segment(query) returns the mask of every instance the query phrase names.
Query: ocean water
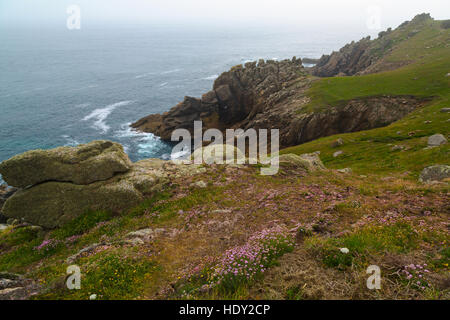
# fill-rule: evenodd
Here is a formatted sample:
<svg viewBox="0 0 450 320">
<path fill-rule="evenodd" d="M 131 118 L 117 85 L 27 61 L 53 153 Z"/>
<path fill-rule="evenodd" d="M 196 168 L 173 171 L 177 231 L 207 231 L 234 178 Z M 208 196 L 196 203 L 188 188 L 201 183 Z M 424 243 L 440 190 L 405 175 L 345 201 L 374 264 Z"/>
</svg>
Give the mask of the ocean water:
<svg viewBox="0 0 450 320">
<path fill-rule="evenodd" d="M 168 158 L 172 147 L 151 134 L 139 133 L 130 129 L 129 124 L 149 114 L 167 111 L 187 95 L 200 96 L 211 88 L 216 77 L 234 65 L 260 59 L 285 59 L 294 56 L 315 58 L 339 48 L 346 43 L 364 35 L 354 31 L 316 31 L 264 28 L 223 29 L 221 28 L 141 27 L 87 28 L 76 31 L 70 31 L 63 28 L 0 28 L 0 162 L 24 151 L 40 148 L 45 149 L 61 146 L 72 146 L 98 139 L 107 139 L 121 143 L 133 161 L 152 157 Z"/>
</svg>

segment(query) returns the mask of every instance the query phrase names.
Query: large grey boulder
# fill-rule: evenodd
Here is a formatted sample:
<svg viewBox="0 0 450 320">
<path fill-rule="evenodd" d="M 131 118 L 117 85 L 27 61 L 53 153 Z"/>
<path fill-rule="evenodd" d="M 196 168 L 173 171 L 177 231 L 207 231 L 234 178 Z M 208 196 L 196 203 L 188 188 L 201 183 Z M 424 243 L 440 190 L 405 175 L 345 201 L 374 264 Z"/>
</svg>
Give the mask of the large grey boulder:
<svg viewBox="0 0 450 320">
<path fill-rule="evenodd" d="M 205 168 L 195 165 L 179 165 L 170 161 L 165 161 L 157 159 L 150 159 L 135 163 L 128 172 L 119 174 L 105 181 L 99 181 L 86 185 L 53 181 L 41 183 L 30 188 L 20 190 L 7 200 L 3 208 L 4 215 L 8 218 L 13 218 L 50 229 L 59 227 L 85 213 L 91 210 L 105 210 L 115 212 L 122 212 L 139 204 L 144 198 L 162 190 L 172 179 L 204 172 Z"/>
<path fill-rule="evenodd" d="M 325 168 L 318 154 L 316 152 L 311 154 L 304 154 L 300 155 L 290 154 L 284 154 L 279 157 L 279 162 L 280 166 L 291 166 L 304 169 L 309 172 L 324 170 Z"/>
<path fill-rule="evenodd" d="M 37 185 L 31 188 L 18 191 L 14 196 L 8 199 L 4 205 L 3 210 L 6 217 L 20 219 L 29 223 L 47 228 L 56 228 L 85 213 L 90 210 L 98 210 L 121 211 L 136 205 L 143 200 L 142 196 L 131 183 L 123 182 L 110 183 L 100 182 L 94 183 L 87 186 L 58 182 L 49 182 Z"/>
<path fill-rule="evenodd" d="M 450 166 L 446 165 L 436 165 L 434 166 L 428 167 L 423 170 L 420 177 L 420 181 L 425 183 L 429 183 L 442 181 L 450 178 Z"/>
<path fill-rule="evenodd" d="M 447 139 L 441 134 L 437 134 L 430 137 L 429 136 L 428 142 L 428 146 L 430 147 L 434 147 L 442 145 L 446 143 L 447 143 Z"/>
<path fill-rule="evenodd" d="M 22 188 L 49 181 L 66 182 L 73 183 L 79 185 L 86 185 L 94 182 L 106 180 L 112 177 L 117 173 L 127 172 L 131 167 L 131 162 L 120 144 L 107 141 L 95 141 L 88 144 L 82 145 L 75 147 L 61 147 L 50 150 L 37 150 L 29 151 L 0 163 L 0 173 L 9 185 Z"/>
</svg>

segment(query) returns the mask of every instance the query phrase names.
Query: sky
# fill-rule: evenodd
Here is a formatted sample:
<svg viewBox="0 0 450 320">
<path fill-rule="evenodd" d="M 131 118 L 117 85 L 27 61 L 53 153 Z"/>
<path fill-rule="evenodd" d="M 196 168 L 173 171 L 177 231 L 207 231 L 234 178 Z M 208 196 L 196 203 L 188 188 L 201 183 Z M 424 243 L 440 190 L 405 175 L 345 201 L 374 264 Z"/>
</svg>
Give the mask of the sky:
<svg viewBox="0 0 450 320">
<path fill-rule="evenodd" d="M 77 0 L 0 0 L 0 25 L 50 25 L 65 24 L 68 15 L 66 11 L 69 5 L 78 5 L 81 11 L 81 16 L 84 26 L 99 24 L 167 24 L 190 25 L 233 25 L 238 26 L 261 25 L 287 25 L 307 26 L 313 28 L 347 26 L 358 28 L 368 28 L 383 29 L 395 27 L 419 13 L 428 12 L 436 19 L 450 19 L 450 1 L 446 0 L 340 0 L 233 0 Z M 379 22 L 371 23 L 374 18 Z"/>
</svg>

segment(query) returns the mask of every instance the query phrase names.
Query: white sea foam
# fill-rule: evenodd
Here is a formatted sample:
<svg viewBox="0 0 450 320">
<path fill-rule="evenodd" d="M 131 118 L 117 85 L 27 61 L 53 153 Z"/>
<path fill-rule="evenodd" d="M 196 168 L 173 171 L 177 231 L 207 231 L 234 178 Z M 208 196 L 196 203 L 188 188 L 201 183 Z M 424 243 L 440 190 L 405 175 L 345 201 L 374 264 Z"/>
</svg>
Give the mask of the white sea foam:
<svg viewBox="0 0 450 320">
<path fill-rule="evenodd" d="M 154 75 L 155 73 L 150 72 L 148 73 L 140 74 L 136 76 L 135 75 L 135 79 L 139 79 L 147 77 L 151 75 Z"/>
<path fill-rule="evenodd" d="M 69 146 L 74 147 L 79 145 L 81 143 L 72 137 L 68 135 L 62 135 L 62 136 L 66 141 L 65 146 Z"/>
<path fill-rule="evenodd" d="M 163 87 L 167 85 L 168 83 L 169 82 L 165 82 L 161 84 L 160 83 L 160 87 Z"/>
<path fill-rule="evenodd" d="M 208 77 L 202 78 L 202 80 L 214 80 L 218 78 L 220 76 L 216 74 Z"/>
<path fill-rule="evenodd" d="M 175 73 L 180 71 L 183 69 L 172 69 L 174 70 L 165 71 L 160 74 L 164 75 L 166 74 Z"/>
<path fill-rule="evenodd" d="M 160 138 L 151 133 L 147 133 L 138 131 L 130 127 L 131 123 L 121 124 L 121 129 L 117 130 L 113 136 L 119 139 L 132 139 L 136 141 L 137 149 L 137 153 L 143 156 L 155 156 L 155 150 L 160 142 Z M 128 146 L 126 151 L 127 153 L 129 148 Z"/>
<path fill-rule="evenodd" d="M 107 106 L 103 108 L 96 109 L 91 113 L 82 119 L 83 121 L 87 121 L 93 119 L 94 121 L 92 127 L 99 130 L 103 133 L 104 133 L 108 132 L 110 128 L 106 123 L 105 121 L 110 114 L 118 107 L 125 106 L 130 104 L 134 102 L 132 101 L 120 101 L 122 102 L 115 103 Z"/>
<path fill-rule="evenodd" d="M 176 152 L 171 154 L 170 157 L 171 160 L 176 160 L 185 159 L 191 154 L 190 150 L 181 150 L 183 151 Z"/>
</svg>

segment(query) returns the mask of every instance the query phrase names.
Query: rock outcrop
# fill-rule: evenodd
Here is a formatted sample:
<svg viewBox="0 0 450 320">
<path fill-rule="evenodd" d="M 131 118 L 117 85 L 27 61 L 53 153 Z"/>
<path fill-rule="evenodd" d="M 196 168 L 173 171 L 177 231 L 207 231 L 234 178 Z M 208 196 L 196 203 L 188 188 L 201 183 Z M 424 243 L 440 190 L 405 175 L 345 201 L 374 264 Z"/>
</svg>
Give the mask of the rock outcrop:
<svg viewBox="0 0 450 320">
<path fill-rule="evenodd" d="M 279 162 L 280 166 L 284 167 L 288 166 L 289 167 L 294 167 L 303 169 L 308 172 L 320 171 L 326 169 L 320 158 L 318 154 L 314 153 L 310 154 L 304 154 L 300 155 L 290 154 L 284 154 L 279 157 Z"/>
<path fill-rule="evenodd" d="M 431 147 L 437 147 L 447 143 L 447 139 L 441 134 L 437 134 L 430 137 L 429 136 L 428 142 L 428 146 Z"/>
<path fill-rule="evenodd" d="M 423 170 L 420 176 L 420 182 L 429 183 L 438 182 L 450 179 L 450 166 L 446 165 L 437 165 L 429 167 L 428 167 Z"/>
<path fill-rule="evenodd" d="M 357 42 L 353 42 L 345 46 L 337 52 L 334 52 L 330 55 L 323 55 L 312 69 L 311 73 L 316 76 L 325 77 L 329 77 L 339 75 L 353 75 L 369 67 L 374 61 L 375 57 L 371 55 L 369 50 L 371 43 L 370 36 Z"/>
<path fill-rule="evenodd" d="M 173 131 L 180 128 L 187 129 L 193 134 L 194 120 L 202 120 L 204 129 L 212 128 L 223 129 L 232 127 L 248 118 L 252 118 L 268 105 L 273 105 L 285 97 L 293 94 L 292 85 L 302 79 L 307 83 L 301 60 L 294 57 L 292 60 L 286 60 L 279 62 L 261 60 L 257 63 L 253 62 L 233 67 L 230 71 L 223 73 L 214 83 L 213 90 L 203 95 L 201 99 L 189 97 L 169 111 L 161 115 L 151 115 L 136 122 L 131 126 L 142 131 L 153 133 L 165 140 L 170 140 Z"/>
<path fill-rule="evenodd" d="M 217 164 L 228 163 L 228 161 L 234 162 L 237 161 L 245 161 L 246 158 L 242 151 L 230 144 L 211 144 L 193 152 L 191 158 L 193 160 L 202 158 L 202 163 L 211 164 Z"/>
<path fill-rule="evenodd" d="M 0 173 L 8 184 L 19 188 L 23 188 L 48 181 L 66 182 L 81 185 L 86 185 L 98 181 L 107 180 L 117 173 L 126 172 L 131 168 L 131 162 L 123 150 L 123 147 L 119 144 L 108 141 L 95 141 L 75 148 L 71 147 L 62 147 L 50 150 L 37 150 L 29 151 L 0 163 Z"/>
<path fill-rule="evenodd" d="M 188 97 L 181 103 L 162 115 L 151 115 L 136 122 L 132 126 L 139 130 L 156 134 L 164 140 L 171 140 L 171 135 L 174 129 L 188 129 L 193 136 L 194 121 L 201 120 L 203 124 L 203 130 L 214 128 L 224 131 L 228 129 L 280 129 L 280 147 L 288 147 L 311 141 L 318 138 L 336 134 L 370 129 L 385 126 L 400 119 L 423 104 L 426 100 L 410 96 L 377 96 L 351 100 L 337 107 L 331 107 L 321 111 L 309 111 L 305 106 L 311 101 L 306 93 L 310 86 L 312 80 L 306 76 L 300 61 L 294 58 L 292 61 L 248 63 L 244 67 L 238 66 L 220 76 L 214 84 L 214 90 L 206 94 L 200 99 Z"/>
<path fill-rule="evenodd" d="M 368 37 L 364 38 L 357 42 L 353 42 L 341 48 L 338 52 L 334 52 L 330 55 L 323 55 L 314 67 L 310 71 L 313 75 L 322 77 L 345 76 L 373 73 L 395 69 L 410 63 L 411 61 L 403 61 L 394 63 L 384 59 L 391 51 L 393 46 L 415 35 L 420 32 L 421 26 L 432 19 L 429 14 L 419 14 L 412 21 L 408 21 L 404 23 L 395 30 L 389 29 L 379 33 L 378 38 L 372 40 Z"/>
<path fill-rule="evenodd" d="M 73 148 L 60 148 L 48 151 L 52 155 L 59 155 L 50 159 L 66 159 L 63 165 L 68 172 L 65 176 L 58 170 L 54 175 L 49 165 L 41 177 L 32 166 L 28 165 L 28 160 L 19 161 L 30 157 L 21 155 L 6 161 L 8 170 L 5 181 L 13 182 L 20 186 L 29 186 L 30 180 L 28 174 L 39 183 L 20 190 L 7 200 L 3 207 L 3 214 L 8 218 L 16 219 L 47 228 L 56 228 L 79 216 L 91 210 L 107 210 L 117 212 L 122 211 L 137 205 L 147 196 L 159 191 L 170 182 L 171 178 L 194 174 L 203 170 L 197 166 L 193 165 L 185 166 L 157 159 L 145 160 L 132 164 L 120 146 L 111 142 L 101 141 Z M 91 150 L 90 156 L 83 157 L 95 168 L 102 170 L 100 174 L 88 166 L 86 162 L 82 164 L 78 161 L 73 161 L 73 169 L 70 165 L 70 155 L 74 156 L 85 155 L 84 150 Z M 45 153 L 31 153 L 33 162 L 47 165 L 49 156 Z M 87 171 L 80 174 L 80 178 L 76 174 L 83 165 Z M 91 146 L 109 146 L 101 149 Z M 93 176 L 89 177 L 86 172 L 91 172 Z M 56 167 L 62 162 L 56 161 Z M 21 170 L 15 168 L 14 164 L 18 166 Z M 104 159 L 104 166 L 100 165 Z M 80 185 L 74 182 L 83 182 Z M 130 167 L 124 172 L 126 166 Z"/>
</svg>

